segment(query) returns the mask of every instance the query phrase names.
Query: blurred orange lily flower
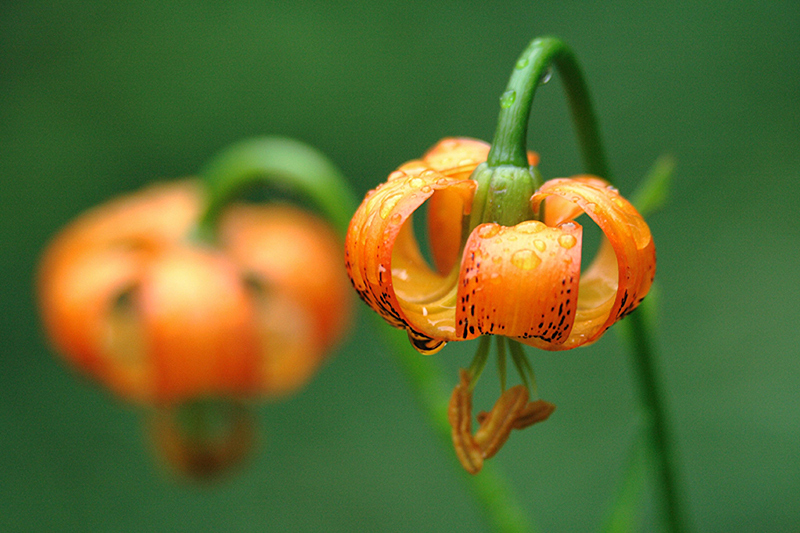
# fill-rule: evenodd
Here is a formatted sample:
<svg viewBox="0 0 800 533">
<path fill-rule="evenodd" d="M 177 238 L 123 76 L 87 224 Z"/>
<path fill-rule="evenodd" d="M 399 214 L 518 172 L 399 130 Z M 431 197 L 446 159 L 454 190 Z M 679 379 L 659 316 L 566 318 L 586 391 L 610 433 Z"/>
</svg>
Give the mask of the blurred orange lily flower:
<svg viewBox="0 0 800 533">
<path fill-rule="evenodd" d="M 126 400 L 169 410 L 201 400 L 218 399 L 243 400 L 289 394 L 307 382 L 345 331 L 350 315 L 347 281 L 341 270 L 341 250 L 336 234 L 323 220 L 289 205 L 232 204 L 222 213 L 214 245 L 193 242 L 190 236 L 206 200 L 200 182 L 189 180 L 155 185 L 88 211 L 64 229 L 45 250 L 38 281 L 39 299 L 45 329 L 51 341 L 67 361 Z M 171 413 L 155 419 L 156 438 L 167 455 L 190 470 L 226 462 L 212 454 L 242 453 L 228 441 L 215 444 L 213 450 L 182 449 Z M 231 438 L 241 439 L 247 434 L 236 411 L 228 411 L 233 418 Z M 206 457 L 186 458 L 193 453 Z"/>
<path fill-rule="evenodd" d="M 445 342 L 472 339 L 482 335 L 503 335 L 544 350 L 564 350 L 591 343 L 620 318 L 633 310 L 648 293 L 655 274 L 655 248 L 648 226 L 632 205 L 602 179 L 588 176 L 549 180 L 530 198 L 533 210 L 544 213 L 542 220 L 526 220 L 508 228 L 494 223 L 479 224 L 466 235 L 465 226 L 477 185 L 469 176 L 487 157 L 490 146 L 484 142 L 465 138 L 443 139 L 419 160 L 408 162 L 390 175 L 388 181 L 368 194 L 352 219 L 346 239 L 346 266 L 352 282 L 360 297 L 393 326 L 406 329 L 413 344 L 423 353 L 435 353 Z M 593 262 L 581 273 L 582 228 L 574 219 L 584 212 L 593 219 L 606 235 Z M 428 228 L 433 267 L 422 257 L 409 217 L 428 200 Z M 536 163 L 536 154 L 528 154 L 531 165 Z"/>
</svg>

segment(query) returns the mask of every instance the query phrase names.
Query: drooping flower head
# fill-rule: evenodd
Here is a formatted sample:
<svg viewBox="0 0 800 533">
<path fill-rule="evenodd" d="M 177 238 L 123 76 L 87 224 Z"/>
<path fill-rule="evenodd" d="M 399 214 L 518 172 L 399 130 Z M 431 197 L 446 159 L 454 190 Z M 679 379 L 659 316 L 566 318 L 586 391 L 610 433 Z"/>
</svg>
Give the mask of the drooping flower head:
<svg viewBox="0 0 800 533">
<path fill-rule="evenodd" d="M 346 266 L 353 285 L 361 298 L 390 324 L 406 330 L 413 345 L 422 353 L 434 354 L 448 342 L 493 335 L 506 340 L 523 378 L 533 378 L 518 342 L 549 351 L 566 350 L 594 342 L 615 322 L 631 312 L 648 293 L 655 274 L 655 248 L 648 226 L 633 206 L 610 183 L 596 176 L 582 175 L 542 182 L 537 169 L 538 155 L 524 151 L 527 108 L 523 107 L 522 136 L 504 135 L 502 114 L 495 145 L 468 138 L 448 138 L 439 142 L 420 159 L 403 164 L 386 181 L 368 193 L 352 219 L 346 239 Z M 510 431 L 547 418 L 554 408 L 550 404 L 528 401 L 527 387 L 507 389 L 474 436 L 470 433 L 471 392 L 485 361 L 485 348 L 461 379 L 452 396 L 450 412 L 454 444 L 463 466 L 473 474 L 481 469 L 482 460 L 491 456 L 505 439 Z M 604 238 L 594 259 L 582 257 L 583 228 L 576 219 L 584 213 L 603 231 Z M 414 233 L 412 214 L 426 202 L 430 264 L 423 256 Z M 518 63 L 517 71 L 526 69 L 528 60 Z"/>
<path fill-rule="evenodd" d="M 285 203 L 225 203 L 214 223 L 213 239 L 198 239 L 196 229 L 210 198 L 199 179 L 156 184 L 88 211 L 62 230 L 44 252 L 38 280 L 39 298 L 44 327 L 54 347 L 72 366 L 105 386 L 119 398 L 150 409 L 153 438 L 165 457 L 179 469 L 193 475 L 212 474 L 243 456 L 252 443 L 252 419 L 246 405 L 256 399 L 291 394 L 308 382 L 341 337 L 350 321 L 349 289 L 341 267 L 340 238 L 323 218 Z"/>
</svg>

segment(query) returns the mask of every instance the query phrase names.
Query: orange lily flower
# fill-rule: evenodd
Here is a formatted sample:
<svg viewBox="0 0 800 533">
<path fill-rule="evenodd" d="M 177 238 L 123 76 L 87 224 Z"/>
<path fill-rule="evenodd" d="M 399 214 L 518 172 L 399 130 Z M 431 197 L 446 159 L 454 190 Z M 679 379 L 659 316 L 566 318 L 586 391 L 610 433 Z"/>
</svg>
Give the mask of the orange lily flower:
<svg viewBox="0 0 800 533">
<path fill-rule="evenodd" d="M 473 339 L 482 335 L 501 335 L 544 350 L 568 350 L 597 340 L 611 325 L 633 310 L 648 293 L 655 274 L 655 247 L 647 224 L 631 204 L 603 180 L 589 175 L 547 181 L 530 197 L 530 207 L 542 220 L 524 220 L 510 227 L 491 222 L 468 226 L 478 183 L 470 178 L 477 167 L 486 160 L 491 146 L 481 141 L 463 138 L 443 139 L 419 160 L 410 161 L 391 174 L 386 182 L 369 192 L 353 217 L 346 239 L 346 265 L 351 281 L 361 298 L 390 324 L 406 330 L 413 345 L 422 353 L 433 354 L 447 342 Z M 478 376 L 462 371 L 460 383 L 453 392 L 448 415 L 458 458 L 469 473 L 478 473 L 484 460 L 496 452 L 512 431 L 546 419 L 556 407 L 541 400 L 529 402 L 526 387 L 518 386 L 506 389 L 489 414 L 479 415 L 480 429 L 471 434 L 471 389 Z M 581 272 L 582 228 L 574 219 L 585 212 L 606 235 L 594 260 Z M 420 251 L 410 217 L 427 200 L 428 235 L 433 265 L 429 265 Z M 529 152 L 528 161 L 534 167 L 539 157 Z"/>
<path fill-rule="evenodd" d="M 215 246 L 192 242 L 190 236 L 206 199 L 199 182 L 190 180 L 154 186 L 105 204 L 82 215 L 59 234 L 45 252 L 38 281 L 40 307 L 46 332 L 59 353 L 71 364 L 98 381 L 125 400 L 155 406 L 167 413 L 178 407 L 211 398 L 243 400 L 265 396 L 270 397 L 291 393 L 307 382 L 342 335 L 350 319 L 347 280 L 340 272 L 341 252 L 336 234 L 321 219 L 288 205 L 231 204 L 220 217 Z M 179 467 L 190 471 L 226 462 L 213 454 L 241 456 L 241 446 L 225 442 L 205 450 L 180 441 L 168 415 L 156 417 L 156 440 Z M 231 437 L 242 441 L 249 433 L 235 414 Z"/>
<path fill-rule="evenodd" d="M 486 158 L 490 145 L 473 139 L 443 139 L 419 160 L 408 162 L 390 175 L 388 181 L 369 193 L 353 217 L 346 239 L 346 264 L 352 283 L 363 300 L 394 326 L 405 328 L 417 349 L 432 354 L 447 342 L 472 339 L 482 335 L 500 334 L 544 350 L 570 349 L 596 341 L 608 327 L 634 309 L 649 291 L 655 272 L 655 247 L 647 224 L 630 203 L 604 181 L 588 175 L 547 181 L 530 199 L 534 211 L 544 206 L 544 220 L 527 220 L 508 228 L 491 222 L 478 225 L 467 235 L 462 235 L 464 217 L 470 213 L 476 184 L 469 176 Z M 605 238 L 593 262 L 581 273 L 582 228 L 574 219 L 584 212 L 604 231 Z M 428 203 L 428 231 L 434 266 L 429 266 L 421 254 L 409 218 L 427 199 Z M 528 157 L 535 164 L 536 155 Z"/>
</svg>

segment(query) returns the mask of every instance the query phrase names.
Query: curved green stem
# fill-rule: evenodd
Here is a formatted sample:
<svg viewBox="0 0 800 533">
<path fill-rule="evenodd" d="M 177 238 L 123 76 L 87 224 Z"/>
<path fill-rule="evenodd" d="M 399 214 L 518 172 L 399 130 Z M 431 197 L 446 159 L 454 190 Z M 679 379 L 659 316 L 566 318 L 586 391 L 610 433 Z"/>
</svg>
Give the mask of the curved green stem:
<svg viewBox="0 0 800 533">
<path fill-rule="evenodd" d="M 554 65 L 561 77 L 575 127 L 583 161 L 587 172 L 602 177 L 609 177 L 609 171 L 599 132 L 598 124 L 590 101 L 588 89 L 573 52 L 563 41 L 554 37 L 544 37 L 533 40 L 519 58 L 513 71 L 506 90 L 500 100 L 500 111 L 497 128 L 487 160 L 489 167 L 508 165 L 527 168 L 527 134 L 530 111 L 536 89 Z"/>
<path fill-rule="evenodd" d="M 575 127 L 585 171 L 610 181 L 612 177 L 600 136 L 599 125 L 592 107 L 588 90 L 574 54 L 564 42 L 554 36 L 534 39 L 518 59 L 506 90 L 501 97 L 498 125 L 487 160 L 488 168 L 507 166 L 527 168 L 527 135 L 529 115 L 535 92 L 541 81 L 555 67 L 561 77 Z M 679 500 L 672 451 L 668 434 L 667 416 L 655 367 L 655 357 L 649 325 L 641 310 L 632 314 L 622 327 L 629 328 L 634 365 L 639 382 L 640 399 L 647 418 L 650 422 L 648 442 L 653 454 L 662 491 L 664 510 L 672 532 L 683 531 L 685 520 Z M 669 175 L 672 168 L 666 163 L 662 174 Z"/>
<path fill-rule="evenodd" d="M 244 188 L 257 182 L 267 183 L 278 188 L 298 193 L 307 198 L 333 223 L 343 232 L 347 229 L 355 200 L 345 178 L 334 164 L 319 151 L 299 141 L 282 137 L 263 137 L 243 140 L 228 147 L 211 160 L 201 173 L 208 195 L 206 208 L 198 223 L 197 236 L 202 240 L 213 241 L 217 221 L 226 204 Z"/>
</svg>

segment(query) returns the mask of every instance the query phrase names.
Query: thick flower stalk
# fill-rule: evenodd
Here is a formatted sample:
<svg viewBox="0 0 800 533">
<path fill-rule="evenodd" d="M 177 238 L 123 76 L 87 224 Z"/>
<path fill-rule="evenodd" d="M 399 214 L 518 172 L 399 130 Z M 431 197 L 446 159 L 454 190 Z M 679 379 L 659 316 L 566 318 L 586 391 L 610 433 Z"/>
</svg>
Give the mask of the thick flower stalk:
<svg viewBox="0 0 800 533">
<path fill-rule="evenodd" d="M 501 104 L 500 121 L 493 145 L 469 138 L 446 138 L 435 145 L 421 158 L 401 165 L 385 182 L 369 193 L 353 216 L 346 239 L 346 266 L 353 285 L 362 299 L 393 326 L 405 329 L 413 345 L 422 353 L 434 354 L 448 342 L 493 335 L 502 338 L 498 345 L 503 393 L 491 411 L 478 416 L 479 430 L 471 434 L 471 394 L 485 363 L 489 344 L 482 343 L 469 371 L 463 371 L 451 398 L 449 415 L 456 454 L 466 470 L 476 474 L 512 432 L 547 418 L 555 407 L 540 400 L 531 401 L 533 373 L 518 342 L 549 351 L 572 349 L 595 342 L 609 327 L 636 308 L 649 291 L 655 275 L 655 246 L 645 219 L 616 189 L 598 176 L 581 175 L 542 182 L 537 168 L 538 156 L 525 150 L 526 119 L 543 60 L 537 41 L 519 60 Z M 603 231 L 604 238 L 594 259 L 582 258 L 583 229 L 577 218 L 585 214 Z M 430 263 L 419 248 L 411 217 L 426 202 Z M 505 389 L 504 365 L 506 344 L 525 384 Z M 567 75 L 577 76 L 567 63 Z"/>
<path fill-rule="evenodd" d="M 154 407 L 151 422 L 154 440 L 167 459 L 180 470 L 195 475 L 211 474 L 242 457 L 253 439 L 252 422 L 246 403 L 259 398 L 284 396 L 301 388 L 313 375 L 345 331 L 351 317 L 347 281 L 341 270 L 341 250 L 337 234 L 323 218 L 288 204 L 238 204 L 209 194 L 202 180 L 190 179 L 153 185 L 90 210 L 63 229 L 45 251 L 37 281 L 43 324 L 56 350 L 72 365 L 128 402 Z M 213 223 L 198 232 L 198 225 L 211 204 L 217 209 Z M 253 145 L 239 154 L 238 160 L 264 145 Z"/>
</svg>

